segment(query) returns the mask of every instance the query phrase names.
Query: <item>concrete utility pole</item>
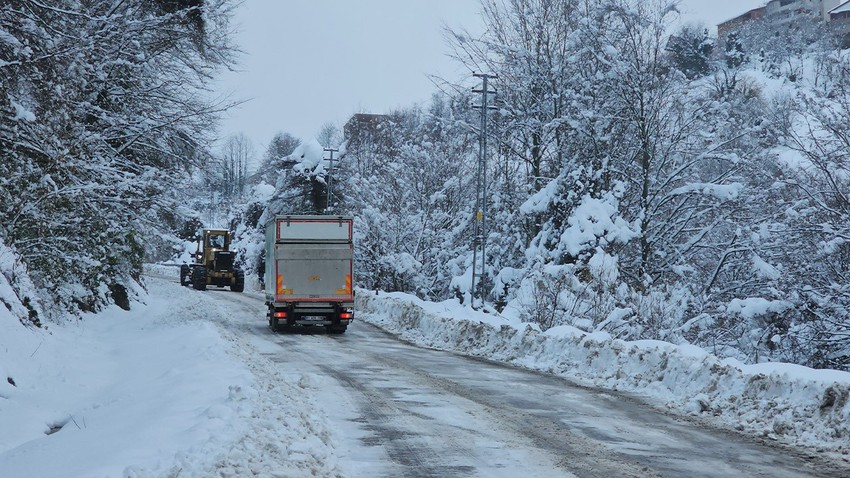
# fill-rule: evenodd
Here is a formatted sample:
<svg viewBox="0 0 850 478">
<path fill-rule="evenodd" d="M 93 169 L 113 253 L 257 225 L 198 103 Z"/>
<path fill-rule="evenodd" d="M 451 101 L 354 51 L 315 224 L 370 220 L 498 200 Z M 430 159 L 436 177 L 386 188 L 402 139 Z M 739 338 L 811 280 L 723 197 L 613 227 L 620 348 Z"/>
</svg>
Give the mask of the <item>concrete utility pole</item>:
<svg viewBox="0 0 850 478">
<path fill-rule="evenodd" d="M 327 195 L 326 205 L 325 212 L 326 214 L 332 211 L 332 178 L 334 157 L 333 156 L 335 152 L 338 152 L 338 149 L 330 148 L 324 148 L 324 151 L 331 153 L 329 159 L 330 163 L 327 178 L 328 176 Z"/>
<path fill-rule="evenodd" d="M 498 92 L 489 88 L 488 80 L 498 78 L 494 75 L 482 73 L 473 73 L 473 76 L 483 79 L 481 88 L 473 89 L 473 93 L 481 93 L 481 104 L 472 107 L 481 110 L 481 126 L 479 132 L 479 139 L 480 143 L 476 182 L 476 208 L 475 229 L 473 243 L 473 263 L 471 291 L 472 297 L 472 307 L 475 308 L 475 298 L 480 296 L 483 308 L 486 296 L 486 250 L 487 228 L 486 212 L 487 206 L 487 127 L 488 111 L 497 108 L 488 104 L 490 95 L 494 95 Z M 480 271 L 478 260 L 479 251 L 480 253 Z"/>
</svg>

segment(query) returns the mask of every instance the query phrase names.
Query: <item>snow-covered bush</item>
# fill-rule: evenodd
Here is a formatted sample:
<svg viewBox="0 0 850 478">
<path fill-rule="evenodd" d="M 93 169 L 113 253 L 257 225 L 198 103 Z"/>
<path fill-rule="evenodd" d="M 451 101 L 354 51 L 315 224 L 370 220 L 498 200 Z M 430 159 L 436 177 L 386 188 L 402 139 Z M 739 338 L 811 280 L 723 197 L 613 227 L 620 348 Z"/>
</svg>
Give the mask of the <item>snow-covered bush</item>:
<svg viewBox="0 0 850 478">
<path fill-rule="evenodd" d="M 29 277 L 26 266 L 13 248 L 5 245 L 0 238 L 0 320 L 7 318 L 16 319 L 25 325 L 41 327 L 41 298 L 37 289 Z"/>
</svg>

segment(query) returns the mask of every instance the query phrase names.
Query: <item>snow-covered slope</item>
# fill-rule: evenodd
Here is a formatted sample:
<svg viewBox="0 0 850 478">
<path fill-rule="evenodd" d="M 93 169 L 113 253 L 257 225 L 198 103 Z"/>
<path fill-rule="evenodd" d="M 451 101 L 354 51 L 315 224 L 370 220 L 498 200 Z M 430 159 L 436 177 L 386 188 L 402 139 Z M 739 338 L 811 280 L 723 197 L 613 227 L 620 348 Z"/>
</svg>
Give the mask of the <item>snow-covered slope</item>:
<svg viewBox="0 0 850 478">
<path fill-rule="evenodd" d="M 212 295 L 195 293 L 172 283 L 152 280 L 147 305 L 135 303 L 128 313 L 116 307 L 65 325 L 50 325 L 47 331 L 23 327 L 18 320 L 0 306 L 0 477 L 61 478 L 102 476 L 117 477 L 182 476 L 338 476 L 330 429 L 309 398 L 315 394 L 310 376 L 280 375 L 272 362 L 264 358 L 249 340 L 217 324 L 240 317 L 238 308 L 212 302 Z M 296 402 L 303 405 L 293 411 L 286 404 Z"/>
<path fill-rule="evenodd" d="M 850 373 L 830 370 L 816 370 L 792 364 L 772 363 L 748 365 L 732 360 L 721 360 L 696 346 L 678 346 L 663 342 L 646 340 L 629 342 L 611 338 L 607 333 L 587 333 L 570 326 L 556 327 L 543 332 L 535 326 L 472 310 L 451 300 L 439 303 L 425 302 L 406 294 L 360 292 L 357 297 L 359 317 L 416 344 L 506 362 L 531 369 L 554 373 L 588 385 L 636 393 L 661 406 L 710 420 L 717 424 L 786 443 L 811 447 L 844 454 L 850 453 Z"/>
</svg>

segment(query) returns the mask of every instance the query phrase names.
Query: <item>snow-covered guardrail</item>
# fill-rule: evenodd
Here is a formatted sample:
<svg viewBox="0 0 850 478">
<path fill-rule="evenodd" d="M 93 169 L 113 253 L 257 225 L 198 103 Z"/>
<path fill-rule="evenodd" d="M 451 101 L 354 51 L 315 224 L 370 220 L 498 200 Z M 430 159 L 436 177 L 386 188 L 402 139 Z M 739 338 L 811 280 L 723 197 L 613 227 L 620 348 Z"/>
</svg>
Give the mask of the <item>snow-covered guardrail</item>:
<svg viewBox="0 0 850 478">
<path fill-rule="evenodd" d="M 553 373 L 586 385 L 629 392 L 645 397 L 652 403 L 694 416 L 705 417 L 714 423 L 785 443 L 813 447 L 821 450 L 850 454 L 850 373 L 831 370 L 818 370 L 786 363 L 768 363 L 749 365 L 730 359 L 720 359 L 698 347 L 646 340 L 629 342 L 613 338 L 607 333 L 587 333 L 573 327 L 563 326 L 543 331 L 535 326 L 476 311 L 451 300 L 439 303 L 425 302 L 411 295 L 360 290 L 357 296 L 357 310 L 360 318 L 418 345 L 501 361 L 530 369 Z"/>
</svg>

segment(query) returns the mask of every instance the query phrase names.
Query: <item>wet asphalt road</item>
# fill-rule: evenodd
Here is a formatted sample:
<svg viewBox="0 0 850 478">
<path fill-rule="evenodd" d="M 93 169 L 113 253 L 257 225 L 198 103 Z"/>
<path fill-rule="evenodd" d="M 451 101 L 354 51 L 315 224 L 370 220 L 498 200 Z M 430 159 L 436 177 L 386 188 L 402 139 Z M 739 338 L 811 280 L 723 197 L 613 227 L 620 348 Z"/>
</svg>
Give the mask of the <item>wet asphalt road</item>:
<svg viewBox="0 0 850 478">
<path fill-rule="evenodd" d="M 345 335 L 328 335 L 322 332 L 273 333 L 265 322 L 262 300 L 252 294 L 222 294 L 216 300 L 238 301 L 244 308 L 247 320 L 234 320 L 231 325 L 255 336 L 254 340 L 264 342 L 265 355 L 287 372 L 315 374 L 323 391 L 318 396 L 344 446 L 340 453 L 341 464 L 354 476 L 433 477 L 850 477 L 850 464 L 831 461 L 815 452 L 779 446 L 723 430 L 712 429 L 684 418 L 668 415 L 625 395 L 577 386 L 560 378 L 445 352 L 419 348 L 398 340 L 361 320 L 354 323 Z"/>
</svg>

